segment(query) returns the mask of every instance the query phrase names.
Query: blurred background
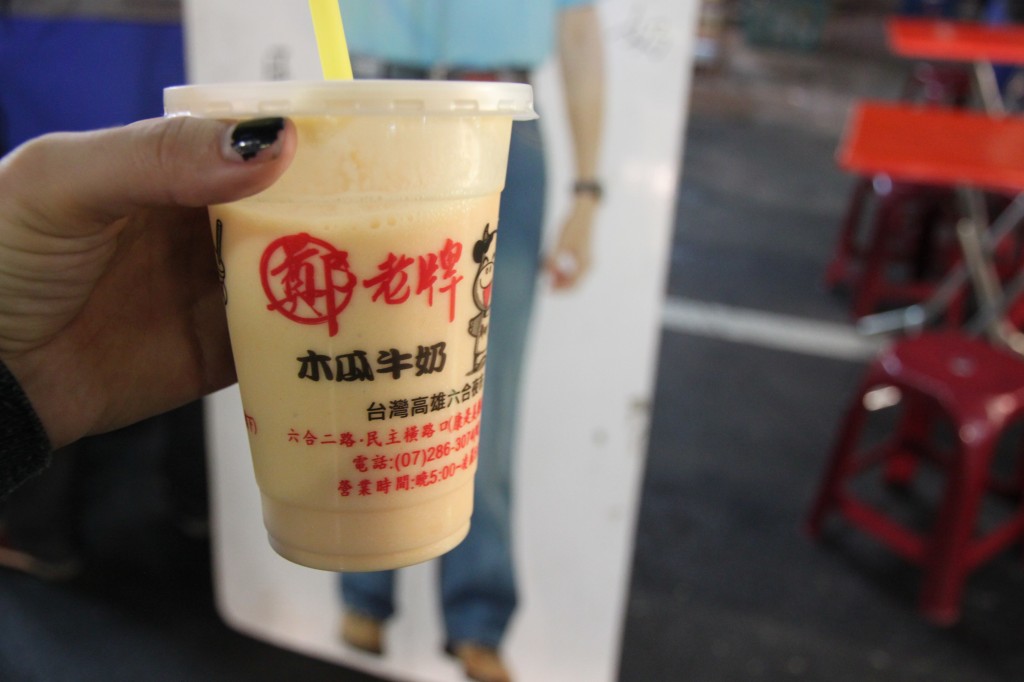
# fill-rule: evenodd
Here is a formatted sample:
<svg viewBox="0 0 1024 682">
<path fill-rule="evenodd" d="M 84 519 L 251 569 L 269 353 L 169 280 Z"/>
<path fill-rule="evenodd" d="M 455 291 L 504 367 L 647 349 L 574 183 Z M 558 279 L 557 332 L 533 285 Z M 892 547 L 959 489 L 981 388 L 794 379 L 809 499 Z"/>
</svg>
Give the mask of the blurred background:
<svg viewBox="0 0 1024 682">
<path fill-rule="evenodd" d="M 885 24 L 892 16 L 937 17 L 1007 26 L 1018 20 L 1016 3 L 855 0 L 703 0 L 699 15 L 661 322 L 655 385 L 617 677 L 625 682 L 692 680 L 963 681 L 979 682 L 1021 680 L 1024 572 L 1019 551 L 1002 551 L 969 575 L 956 623 L 937 625 L 918 610 L 923 570 L 838 519 L 830 519 L 819 541 L 811 540 L 804 527 L 844 415 L 873 356 L 895 338 L 867 336 L 857 328 L 855 280 L 826 281 L 860 177 L 838 167 L 836 154 L 854 106 L 866 99 L 899 101 L 920 62 L 893 53 Z M 119 434 L 115 454 L 65 476 L 63 501 L 73 494 L 73 540 L 52 550 L 58 576 L 10 567 L 0 570 L 0 680 L 277 680 L 370 680 L 374 677 L 257 641 L 226 626 L 215 609 L 210 542 L 194 505 L 181 510 L 194 491 L 181 492 L 166 468 L 167 425 L 138 434 Z M 89 82 L 96 72 L 76 73 L 53 46 L 87 39 L 52 27 L 47 2 L 35 4 L 0 2 L 0 116 L 6 150 L 54 109 L 15 109 L 34 70 L 63 68 L 69 83 Z M 181 31 L 174 18 L 148 9 L 127 19 L 181 46 Z M 116 31 L 99 38 L 100 64 L 142 64 L 118 57 L 140 46 L 119 43 Z M 927 530 L 942 480 L 909 501 L 910 514 Z M 148 103 L 95 124 L 107 125 L 161 113 Z M 957 68 L 939 73 L 937 83 L 955 92 L 972 74 Z M 95 125 L 72 111 L 50 125 L 65 129 Z M 123 5 L 89 18 L 94 21 L 124 20 Z M 1015 506 L 1015 495 L 985 511 L 994 518 Z M 657 50 L 658 31 L 629 37 Z M 1008 100 L 1012 94 L 1013 68 L 999 72 Z M 908 302 L 883 298 L 873 303 L 872 312 Z M 202 444 L 174 451 L 202 461 Z M 171 70 L 160 87 L 184 78 Z M 0 542 L 11 548 L 14 534 L 6 531 Z M 135 88 L 124 74 L 111 78 Z M 882 418 L 873 433 L 891 428 Z"/>
</svg>

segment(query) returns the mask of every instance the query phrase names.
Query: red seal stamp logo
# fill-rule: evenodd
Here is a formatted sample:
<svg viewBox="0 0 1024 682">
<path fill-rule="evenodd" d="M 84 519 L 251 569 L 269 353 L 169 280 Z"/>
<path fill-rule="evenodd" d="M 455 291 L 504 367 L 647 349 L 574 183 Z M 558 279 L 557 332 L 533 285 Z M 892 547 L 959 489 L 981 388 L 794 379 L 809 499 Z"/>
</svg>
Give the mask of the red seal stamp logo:
<svg viewBox="0 0 1024 682">
<path fill-rule="evenodd" d="M 327 324 L 329 336 L 335 336 L 340 329 L 339 318 L 350 302 L 358 279 L 349 269 L 348 252 L 339 250 L 329 243 L 304 233 L 279 238 L 268 246 L 261 259 L 260 275 L 263 288 L 269 302 L 267 307 L 300 324 L 314 325 Z"/>
</svg>

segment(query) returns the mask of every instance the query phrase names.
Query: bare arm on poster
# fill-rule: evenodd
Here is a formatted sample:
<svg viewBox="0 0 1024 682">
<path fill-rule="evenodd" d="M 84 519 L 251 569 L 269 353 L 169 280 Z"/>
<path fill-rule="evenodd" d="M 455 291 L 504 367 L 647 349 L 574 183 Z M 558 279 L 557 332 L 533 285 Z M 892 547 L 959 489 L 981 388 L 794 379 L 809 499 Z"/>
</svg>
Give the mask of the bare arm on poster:
<svg viewBox="0 0 1024 682">
<path fill-rule="evenodd" d="M 293 125 L 278 118 L 238 126 L 211 120 L 177 118 L 150 120 L 102 131 L 47 135 L 28 142 L 0 160 L 0 359 L 24 390 L 54 449 L 84 436 L 117 428 L 188 402 L 235 381 L 205 205 L 249 196 L 270 185 L 288 165 L 296 145 Z"/>
<path fill-rule="evenodd" d="M 547 265 L 555 290 L 573 287 L 591 266 L 591 238 L 594 219 L 601 198 L 597 183 L 597 172 L 603 128 L 604 96 L 604 61 L 599 19 L 594 5 L 568 8 L 561 13 L 559 24 L 558 46 L 574 155 L 575 179 L 579 185 L 573 195 L 573 203 L 547 258 Z"/>
</svg>

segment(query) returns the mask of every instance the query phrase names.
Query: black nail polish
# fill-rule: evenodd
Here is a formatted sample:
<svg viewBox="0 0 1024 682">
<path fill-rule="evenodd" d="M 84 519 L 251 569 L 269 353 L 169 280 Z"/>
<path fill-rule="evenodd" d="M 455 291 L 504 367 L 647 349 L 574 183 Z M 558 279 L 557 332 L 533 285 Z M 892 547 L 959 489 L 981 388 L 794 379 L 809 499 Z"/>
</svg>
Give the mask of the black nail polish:
<svg viewBox="0 0 1024 682">
<path fill-rule="evenodd" d="M 244 161 L 248 161 L 255 157 L 263 150 L 273 145 L 277 140 L 285 124 L 284 119 L 280 117 L 272 117 L 241 122 L 236 125 L 231 134 L 230 146 Z"/>
</svg>

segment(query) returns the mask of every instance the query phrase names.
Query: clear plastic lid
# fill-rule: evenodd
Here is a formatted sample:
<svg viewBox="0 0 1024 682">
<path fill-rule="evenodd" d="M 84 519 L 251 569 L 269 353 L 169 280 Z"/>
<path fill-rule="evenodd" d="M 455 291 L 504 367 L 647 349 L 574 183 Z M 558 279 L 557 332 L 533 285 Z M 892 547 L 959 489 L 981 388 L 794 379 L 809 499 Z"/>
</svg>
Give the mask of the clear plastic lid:
<svg viewBox="0 0 1024 682">
<path fill-rule="evenodd" d="M 402 80 L 351 80 L 347 81 L 276 81 L 176 86 L 164 89 L 165 114 L 169 116 L 186 115 L 215 118 L 235 118 L 282 115 L 409 115 L 502 116 L 517 120 L 536 119 L 532 87 L 526 84 L 490 82 Z"/>
</svg>

